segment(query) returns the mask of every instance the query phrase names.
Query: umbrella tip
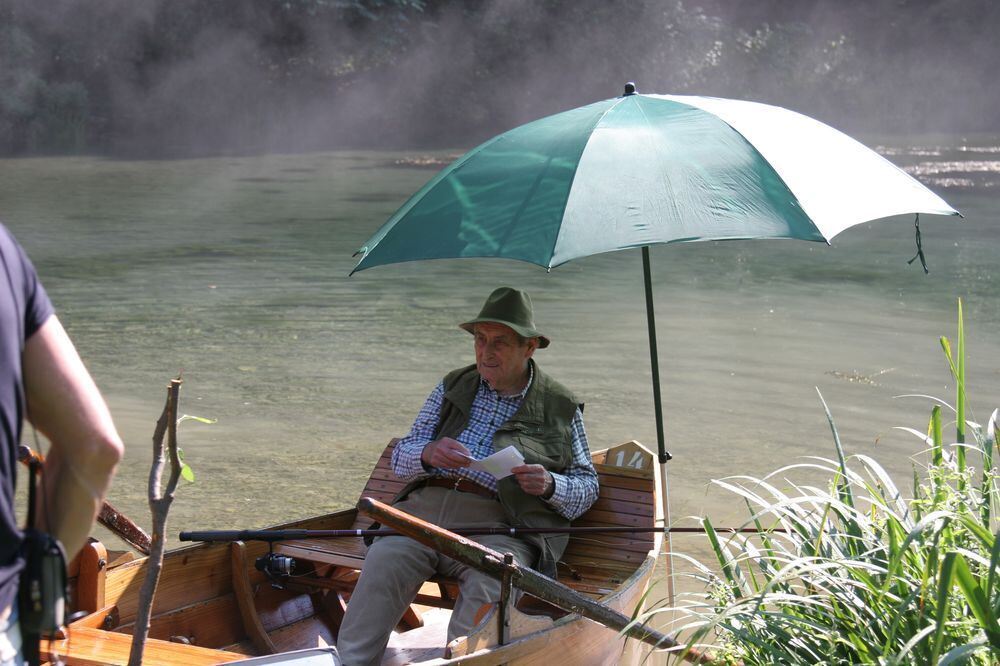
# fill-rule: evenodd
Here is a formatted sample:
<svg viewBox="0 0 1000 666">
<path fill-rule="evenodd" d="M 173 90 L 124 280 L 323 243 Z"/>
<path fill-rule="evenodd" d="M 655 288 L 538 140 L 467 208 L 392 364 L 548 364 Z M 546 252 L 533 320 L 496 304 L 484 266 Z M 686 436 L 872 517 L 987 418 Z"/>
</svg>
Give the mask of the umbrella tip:
<svg viewBox="0 0 1000 666">
<path fill-rule="evenodd" d="M 637 92 L 636 86 L 634 82 L 627 82 L 624 87 L 624 96 L 635 95 Z"/>
</svg>

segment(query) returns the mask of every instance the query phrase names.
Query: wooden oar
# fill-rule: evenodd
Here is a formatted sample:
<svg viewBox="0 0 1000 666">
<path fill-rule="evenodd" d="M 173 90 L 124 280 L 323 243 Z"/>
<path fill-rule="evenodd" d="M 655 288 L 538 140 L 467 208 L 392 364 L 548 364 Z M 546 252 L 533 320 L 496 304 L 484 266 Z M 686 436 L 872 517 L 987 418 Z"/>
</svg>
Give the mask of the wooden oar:
<svg viewBox="0 0 1000 666">
<path fill-rule="evenodd" d="M 140 527 L 108 502 L 105 501 L 100 510 L 97 520 L 112 532 L 144 555 L 149 555 L 151 540 L 149 535 Z M 40 453 L 34 451 L 28 446 L 20 445 L 18 451 L 19 461 L 27 465 L 36 460 L 40 464 L 44 464 L 44 456 Z"/>
<path fill-rule="evenodd" d="M 290 530 L 229 530 L 183 531 L 179 533 L 179 540 L 196 542 L 237 541 L 259 541 L 274 542 L 288 540 L 323 538 L 375 537 L 399 535 L 395 529 L 342 529 L 324 530 L 292 529 Z M 576 527 L 570 526 L 558 528 L 442 528 L 462 536 L 505 535 L 515 536 L 531 534 L 602 534 L 679 533 L 705 533 L 705 527 L 677 527 L 583 526 Z M 720 527 L 713 530 L 719 533 L 758 533 L 757 528 L 734 528 Z M 784 528 L 774 528 L 773 532 L 783 532 Z"/>
<path fill-rule="evenodd" d="M 455 533 L 446 530 L 371 498 L 363 497 L 358 503 L 358 510 L 401 533 L 450 557 L 500 580 L 509 575 L 513 585 L 530 594 L 563 609 L 594 621 L 658 648 L 681 648 L 675 639 L 591 599 L 560 583 L 529 568 L 513 563 L 505 563 L 503 555 Z M 683 654 L 688 661 L 709 664 L 714 663 L 714 657 L 709 653 L 690 648 Z"/>
</svg>

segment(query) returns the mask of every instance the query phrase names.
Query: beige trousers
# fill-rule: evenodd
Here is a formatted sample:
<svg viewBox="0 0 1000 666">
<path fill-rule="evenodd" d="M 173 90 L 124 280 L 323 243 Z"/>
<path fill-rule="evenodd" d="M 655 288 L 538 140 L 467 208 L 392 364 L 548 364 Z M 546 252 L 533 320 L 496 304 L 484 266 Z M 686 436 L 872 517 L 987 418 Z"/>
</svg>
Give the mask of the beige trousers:
<svg viewBox="0 0 1000 666">
<path fill-rule="evenodd" d="M 473 626 L 474 617 L 483 604 L 498 602 L 500 594 L 499 581 L 453 560 L 406 537 L 388 536 L 377 539 L 368 550 L 360 578 L 352 595 L 338 636 L 337 649 L 344 666 L 366 666 L 379 664 L 391 633 L 425 580 L 436 574 L 458 578 L 460 591 L 448 628 L 448 642 L 467 634 Z M 509 527 L 505 513 L 497 500 L 445 488 L 425 487 L 411 493 L 395 507 L 446 528 L 471 527 Z M 509 535 L 476 536 L 474 540 L 500 553 L 511 552 L 518 564 L 533 566 L 538 554 L 535 547 Z"/>
</svg>

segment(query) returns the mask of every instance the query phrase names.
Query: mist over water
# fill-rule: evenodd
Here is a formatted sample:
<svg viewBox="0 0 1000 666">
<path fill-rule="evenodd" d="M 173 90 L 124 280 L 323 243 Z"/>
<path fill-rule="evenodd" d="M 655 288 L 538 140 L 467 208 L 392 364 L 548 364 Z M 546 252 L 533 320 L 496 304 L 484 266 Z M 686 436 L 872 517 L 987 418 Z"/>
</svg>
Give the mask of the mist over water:
<svg viewBox="0 0 1000 666">
<path fill-rule="evenodd" d="M 101 0 L 0 1 L 0 154 L 79 153 L 172 157 L 384 147 L 466 147 L 528 120 L 620 94 L 624 81 L 635 80 L 642 92 L 717 95 L 787 106 L 851 132 L 979 132 L 1000 130 L 1000 92 L 993 69 L 999 58 L 1000 5 L 989 0 L 835 2 L 831 0 L 728 2 L 721 0 L 680 1 L 538 0 L 362 0 L 275 2 L 268 0 Z"/>
</svg>

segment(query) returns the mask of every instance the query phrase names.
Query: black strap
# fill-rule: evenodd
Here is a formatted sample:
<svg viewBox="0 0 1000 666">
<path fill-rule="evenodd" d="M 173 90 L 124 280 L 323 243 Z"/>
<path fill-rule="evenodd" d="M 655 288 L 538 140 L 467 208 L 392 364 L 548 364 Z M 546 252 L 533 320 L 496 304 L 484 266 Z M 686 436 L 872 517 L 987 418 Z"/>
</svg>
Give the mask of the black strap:
<svg viewBox="0 0 1000 666">
<path fill-rule="evenodd" d="M 929 271 L 922 248 L 921 234 L 919 226 L 919 213 L 917 213 L 915 220 L 915 239 L 917 250 L 916 256 L 907 261 L 908 265 L 913 263 L 916 259 L 920 260 L 924 273 L 928 275 Z"/>
<path fill-rule="evenodd" d="M 28 547 L 28 540 L 33 538 L 36 523 L 37 487 L 41 464 L 37 458 L 32 458 L 29 463 L 28 486 L 28 503 L 25 551 L 26 557 L 31 557 L 33 549 Z M 41 663 L 40 652 L 40 633 L 34 628 L 30 622 L 21 622 L 22 646 L 22 654 L 25 664 L 33 666 Z M 30 590 L 24 589 L 27 584 L 26 576 L 23 574 L 20 582 L 21 610 L 23 616 L 25 608 L 25 597 L 30 594 Z M 25 562 L 25 574 L 32 563 Z"/>
</svg>

